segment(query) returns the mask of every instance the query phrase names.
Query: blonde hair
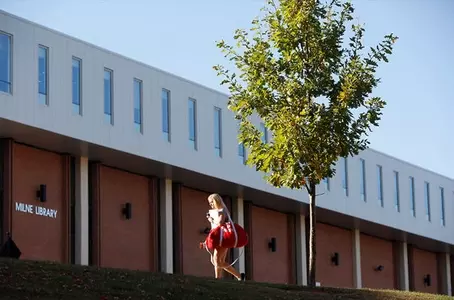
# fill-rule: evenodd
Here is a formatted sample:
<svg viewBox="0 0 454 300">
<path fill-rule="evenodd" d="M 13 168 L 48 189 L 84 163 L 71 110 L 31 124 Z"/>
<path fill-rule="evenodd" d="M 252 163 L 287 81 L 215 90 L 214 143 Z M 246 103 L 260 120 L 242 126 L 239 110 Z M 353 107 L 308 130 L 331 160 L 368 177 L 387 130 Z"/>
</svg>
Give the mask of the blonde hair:
<svg viewBox="0 0 454 300">
<path fill-rule="evenodd" d="M 215 193 L 210 195 L 209 194 L 208 200 L 209 200 L 213 201 L 215 209 L 223 209 L 224 207 L 224 203 L 221 196 L 219 194 Z"/>
</svg>

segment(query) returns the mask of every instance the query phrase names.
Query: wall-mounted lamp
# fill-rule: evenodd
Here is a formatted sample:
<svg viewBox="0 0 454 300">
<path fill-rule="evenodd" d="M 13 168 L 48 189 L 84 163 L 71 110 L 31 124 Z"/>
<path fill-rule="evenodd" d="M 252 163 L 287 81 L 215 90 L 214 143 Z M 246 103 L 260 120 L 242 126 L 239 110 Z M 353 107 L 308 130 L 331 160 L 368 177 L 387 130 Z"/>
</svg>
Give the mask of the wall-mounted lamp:
<svg viewBox="0 0 454 300">
<path fill-rule="evenodd" d="M 375 267 L 375 271 L 380 271 L 380 272 L 384 270 L 384 266 L 383 265 L 379 265 Z"/>
<path fill-rule="evenodd" d="M 210 229 L 211 228 L 207 227 L 206 228 L 201 230 L 200 233 L 203 234 L 209 234 L 210 233 Z"/>
<path fill-rule="evenodd" d="M 124 215 L 126 219 L 131 219 L 132 217 L 132 204 L 128 202 L 127 204 L 126 202 L 122 210 L 122 214 Z"/>
<path fill-rule="evenodd" d="M 425 275 L 423 281 L 424 279 L 424 285 L 427 286 L 431 286 L 431 275 L 429 274 L 427 274 Z"/>
<path fill-rule="evenodd" d="M 336 265 L 337 267 L 339 264 L 339 254 L 340 253 L 336 252 L 331 256 L 331 260 L 332 264 Z"/>
<path fill-rule="evenodd" d="M 271 251 L 272 252 L 276 252 L 276 238 L 274 237 L 272 237 L 268 244 L 268 246 Z"/>
<path fill-rule="evenodd" d="M 36 191 L 36 196 L 38 201 L 39 200 L 41 202 L 46 202 L 47 199 L 46 186 L 45 184 L 41 184 L 39 188 L 40 189 Z"/>
</svg>

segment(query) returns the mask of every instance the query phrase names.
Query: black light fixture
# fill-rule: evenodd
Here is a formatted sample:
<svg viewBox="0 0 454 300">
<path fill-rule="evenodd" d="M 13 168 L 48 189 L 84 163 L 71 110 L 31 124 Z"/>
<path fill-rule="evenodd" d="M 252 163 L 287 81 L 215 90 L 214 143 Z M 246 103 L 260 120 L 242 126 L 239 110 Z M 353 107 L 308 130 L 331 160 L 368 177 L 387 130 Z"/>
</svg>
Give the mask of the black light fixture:
<svg viewBox="0 0 454 300">
<path fill-rule="evenodd" d="M 122 212 L 126 219 L 131 219 L 132 217 L 132 204 L 128 202 L 124 205 Z"/>
<path fill-rule="evenodd" d="M 39 201 L 42 202 L 46 202 L 47 198 L 46 186 L 45 184 L 41 184 L 38 191 L 36 192 L 36 196 Z"/>
<path fill-rule="evenodd" d="M 331 256 L 331 260 L 332 264 L 336 265 L 337 267 L 339 264 L 339 254 L 340 253 L 336 252 Z"/>
<path fill-rule="evenodd" d="M 384 266 L 383 265 L 379 265 L 375 267 L 375 271 L 383 271 L 384 270 Z"/>
<path fill-rule="evenodd" d="M 431 275 L 429 274 L 427 274 L 425 275 L 423 281 L 424 279 L 424 285 L 427 286 L 431 286 Z"/>
<path fill-rule="evenodd" d="M 271 251 L 272 252 L 276 252 L 276 238 L 274 237 L 272 237 L 268 244 L 268 246 Z"/>
</svg>

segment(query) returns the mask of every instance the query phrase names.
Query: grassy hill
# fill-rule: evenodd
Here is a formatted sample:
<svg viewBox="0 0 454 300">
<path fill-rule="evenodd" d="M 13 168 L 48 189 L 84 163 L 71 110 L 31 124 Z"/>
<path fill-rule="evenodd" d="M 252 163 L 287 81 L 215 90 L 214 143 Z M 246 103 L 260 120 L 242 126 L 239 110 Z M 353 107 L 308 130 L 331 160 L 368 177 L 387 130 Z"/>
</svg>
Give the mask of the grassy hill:
<svg viewBox="0 0 454 300">
<path fill-rule="evenodd" d="M 64 265 L 45 262 L 23 261 L 0 259 L 0 300 L 9 299 L 38 299 L 42 300 L 61 299 L 75 299 L 79 300 L 98 299 L 138 299 L 179 300 L 186 299 L 203 300 L 208 299 L 231 300 L 235 299 L 254 300 L 287 300 L 306 299 L 311 300 L 334 299 L 342 300 L 347 299 L 407 300 L 414 299 L 426 300 L 445 299 L 454 299 L 446 296 L 390 291 L 321 288 L 311 289 L 297 286 L 275 285 L 250 282 L 222 281 L 217 281 L 211 278 L 200 278 L 196 277 L 143 272 Z"/>
</svg>

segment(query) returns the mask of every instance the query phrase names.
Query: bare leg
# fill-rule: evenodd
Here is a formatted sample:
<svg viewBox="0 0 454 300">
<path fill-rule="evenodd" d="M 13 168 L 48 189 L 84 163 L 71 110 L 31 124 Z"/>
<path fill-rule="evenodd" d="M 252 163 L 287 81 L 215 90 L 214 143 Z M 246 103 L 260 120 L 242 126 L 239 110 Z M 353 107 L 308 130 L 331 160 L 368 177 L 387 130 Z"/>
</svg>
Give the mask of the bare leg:
<svg viewBox="0 0 454 300">
<path fill-rule="evenodd" d="M 239 280 L 241 279 L 241 275 L 234 267 L 229 264 L 225 262 L 228 251 L 226 248 L 223 257 L 223 261 L 226 266 L 225 265 L 224 270 L 231 274 Z"/>
<path fill-rule="evenodd" d="M 219 262 L 221 261 L 222 253 L 219 253 L 219 252 L 216 248 L 213 253 L 212 263 L 213 262 L 214 262 L 215 276 L 216 280 L 217 279 L 223 278 L 222 277 L 223 268 L 220 266 Z"/>
<path fill-rule="evenodd" d="M 239 280 L 241 280 L 241 275 L 234 267 L 227 263 L 225 261 L 228 251 L 228 249 L 226 248 L 220 248 L 222 249 L 218 249 L 218 258 L 220 259 L 219 261 L 215 260 L 215 263 L 220 267 L 237 278 Z"/>
</svg>

